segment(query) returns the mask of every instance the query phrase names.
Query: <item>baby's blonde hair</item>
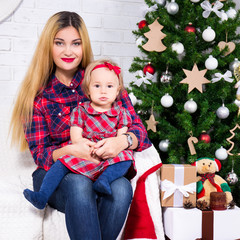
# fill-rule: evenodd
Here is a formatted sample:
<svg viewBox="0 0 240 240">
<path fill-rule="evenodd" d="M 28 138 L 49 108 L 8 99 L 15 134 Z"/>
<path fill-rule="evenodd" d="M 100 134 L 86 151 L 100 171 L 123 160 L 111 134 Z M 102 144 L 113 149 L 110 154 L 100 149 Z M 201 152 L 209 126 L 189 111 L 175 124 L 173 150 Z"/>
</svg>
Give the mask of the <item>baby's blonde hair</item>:
<svg viewBox="0 0 240 240">
<path fill-rule="evenodd" d="M 94 68 L 99 65 L 104 64 L 105 62 L 109 63 L 114 66 L 118 66 L 113 60 L 109 59 L 100 59 L 92 62 L 88 65 L 85 72 L 84 77 L 82 84 L 82 89 L 88 98 L 90 99 L 89 92 L 89 88 L 91 80 L 91 74 Z M 124 86 L 122 74 L 122 69 L 118 76 L 119 82 L 119 86 L 120 88 L 118 96 L 118 98 L 124 88 Z"/>
</svg>

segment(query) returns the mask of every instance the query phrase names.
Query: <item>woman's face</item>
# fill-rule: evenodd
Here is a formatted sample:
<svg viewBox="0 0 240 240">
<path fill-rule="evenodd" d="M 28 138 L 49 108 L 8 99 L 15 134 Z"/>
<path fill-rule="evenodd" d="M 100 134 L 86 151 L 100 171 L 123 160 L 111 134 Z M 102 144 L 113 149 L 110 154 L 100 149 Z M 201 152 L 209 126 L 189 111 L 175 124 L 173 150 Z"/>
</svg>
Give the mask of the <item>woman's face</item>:
<svg viewBox="0 0 240 240">
<path fill-rule="evenodd" d="M 54 39 L 52 54 L 53 56 L 53 60 L 56 66 L 56 72 L 54 73 L 74 73 L 77 69 L 82 60 L 82 55 L 83 51 L 82 46 L 82 41 L 80 36 L 78 32 L 74 27 L 70 26 L 65 28 L 64 28 L 57 33 Z"/>
</svg>

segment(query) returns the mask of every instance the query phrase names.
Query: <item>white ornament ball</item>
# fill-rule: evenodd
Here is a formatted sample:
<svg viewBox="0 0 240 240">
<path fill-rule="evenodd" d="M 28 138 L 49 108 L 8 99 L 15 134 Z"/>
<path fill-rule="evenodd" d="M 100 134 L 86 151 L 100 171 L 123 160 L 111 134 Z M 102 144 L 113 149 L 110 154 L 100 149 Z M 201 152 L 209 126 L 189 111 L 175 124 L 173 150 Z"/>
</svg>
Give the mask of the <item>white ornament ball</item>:
<svg viewBox="0 0 240 240">
<path fill-rule="evenodd" d="M 226 160 L 228 156 L 227 150 L 221 146 L 221 148 L 217 149 L 215 152 L 215 157 L 220 160 Z"/>
<path fill-rule="evenodd" d="M 163 152 L 167 152 L 168 150 L 169 145 L 170 143 L 168 139 L 164 140 L 161 140 L 159 144 L 159 149 Z"/>
<path fill-rule="evenodd" d="M 166 0 L 156 0 L 157 3 L 161 6 L 165 6 L 166 4 Z"/>
<path fill-rule="evenodd" d="M 208 28 L 204 30 L 202 34 L 202 38 L 207 42 L 210 42 L 214 40 L 216 36 L 216 34 L 214 30 L 209 26 L 210 27 L 206 27 Z"/>
<path fill-rule="evenodd" d="M 167 92 L 161 99 L 160 101 L 162 106 L 168 108 L 172 106 L 173 104 L 173 100 L 172 96 L 170 96 Z"/>
<path fill-rule="evenodd" d="M 233 73 L 234 71 L 234 70 L 240 63 L 240 62 L 237 57 L 236 59 L 235 57 L 234 61 L 233 61 L 229 64 L 229 68 Z"/>
<path fill-rule="evenodd" d="M 218 117 L 218 118 L 222 119 L 226 119 L 229 115 L 229 109 L 223 104 L 222 106 L 217 109 L 216 113 Z"/>
<path fill-rule="evenodd" d="M 136 105 L 138 100 L 137 99 L 135 95 L 131 92 L 130 91 L 129 96 L 131 101 L 134 107 Z"/>
<path fill-rule="evenodd" d="M 191 2 L 196 3 L 200 1 L 201 0 L 191 0 Z"/>
<path fill-rule="evenodd" d="M 177 43 L 173 43 L 172 46 L 172 50 L 177 52 L 178 54 L 182 54 L 184 51 L 184 47 L 182 43 L 180 42 L 175 42 Z"/>
<path fill-rule="evenodd" d="M 184 105 L 184 108 L 186 111 L 190 113 L 194 113 L 197 109 L 197 103 L 192 99 L 188 100 Z"/>
<path fill-rule="evenodd" d="M 227 13 L 224 12 L 224 10 L 221 10 L 221 22 L 226 21 L 228 20 L 228 16 Z"/>
<path fill-rule="evenodd" d="M 209 59 L 206 59 L 205 63 L 205 67 L 209 70 L 213 70 L 217 68 L 218 66 L 218 60 L 211 55 L 207 58 Z"/>
<path fill-rule="evenodd" d="M 231 7 L 226 13 L 229 18 L 234 19 L 236 17 L 237 11 Z"/>
<path fill-rule="evenodd" d="M 179 5 L 174 1 L 176 0 L 172 0 L 167 6 L 167 12 L 171 15 L 176 15 L 174 14 L 178 13 L 179 9 Z"/>
</svg>

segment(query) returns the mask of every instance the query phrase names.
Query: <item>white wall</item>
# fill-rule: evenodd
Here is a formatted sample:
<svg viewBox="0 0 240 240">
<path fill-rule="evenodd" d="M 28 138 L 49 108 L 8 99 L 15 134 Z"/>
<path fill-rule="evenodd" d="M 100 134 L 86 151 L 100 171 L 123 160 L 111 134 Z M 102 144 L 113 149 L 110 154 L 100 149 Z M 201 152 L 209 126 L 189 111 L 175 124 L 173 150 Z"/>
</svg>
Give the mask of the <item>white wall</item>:
<svg viewBox="0 0 240 240">
<path fill-rule="evenodd" d="M 135 38 L 131 31 L 138 28 L 136 24 L 142 19 L 142 7 L 146 7 L 144 0 L 50 0 L 23 0 L 15 12 L 6 19 L 0 23 L 0 113 L 0 118 L 4 116 L 8 117 L 9 107 L 12 103 L 19 85 L 23 78 L 31 58 L 39 35 L 45 23 L 50 16 L 56 12 L 64 10 L 75 11 L 81 15 L 85 21 L 89 32 L 95 57 L 98 58 L 102 56 L 109 56 L 116 60 L 124 70 L 124 81 L 127 83 L 134 78 L 132 74 L 128 73 L 133 57 L 140 54 L 135 43 Z M 235 0 L 240 8 L 239 0 Z"/>
<path fill-rule="evenodd" d="M 8 106 L 12 105 L 13 98 L 16 94 L 18 87 L 24 76 L 37 42 L 38 37 L 48 18 L 53 14 L 59 11 L 65 10 L 78 12 L 83 17 L 88 29 L 95 57 L 108 56 L 114 59 L 123 68 L 125 81 L 128 83 L 130 78 L 134 79 L 132 75 L 128 73 L 133 57 L 139 54 L 132 31 L 137 28 L 136 23 L 141 20 L 142 14 L 141 8 L 144 4 L 143 0 L 58 0 L 23 0 L 15 12 L 6 19 L 0 23 L 0 112 L 1 117 L 9 112 Z"/>
</svg>

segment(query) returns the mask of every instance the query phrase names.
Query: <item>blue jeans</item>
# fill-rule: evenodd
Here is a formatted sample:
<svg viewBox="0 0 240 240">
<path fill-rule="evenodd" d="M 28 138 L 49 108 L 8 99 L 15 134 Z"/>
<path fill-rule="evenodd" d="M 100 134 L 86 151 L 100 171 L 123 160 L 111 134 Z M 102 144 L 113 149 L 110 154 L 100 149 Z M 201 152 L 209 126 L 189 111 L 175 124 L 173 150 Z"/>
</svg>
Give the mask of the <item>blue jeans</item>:
<svg viewBox="0 0 240 240">
<path fill-rule="evenodd" d="M 124 223 L 132 197 L 132 188 L 130 183 L 126 178 L 122 177 L 112 182 L 111 187 L 112 191 L 112 195 L 98 195 L 93 189 L 93 182 L 88 178 L 80 174 L 68 173 L 63 179 L 54 193 L 53 193 L 48 202 L 50 206 L 64 213 L 65 213 L 66 224 L 68 233 L 71 240 L 115 240 L 117 237 Z M 46 173 L 46 171 L 42 169 L 38 169 L 33 174 L 33 183 L 34 191 L 39 191 L 43 179 Z"/>
</svg>

